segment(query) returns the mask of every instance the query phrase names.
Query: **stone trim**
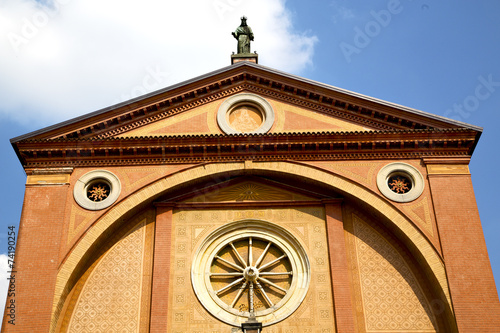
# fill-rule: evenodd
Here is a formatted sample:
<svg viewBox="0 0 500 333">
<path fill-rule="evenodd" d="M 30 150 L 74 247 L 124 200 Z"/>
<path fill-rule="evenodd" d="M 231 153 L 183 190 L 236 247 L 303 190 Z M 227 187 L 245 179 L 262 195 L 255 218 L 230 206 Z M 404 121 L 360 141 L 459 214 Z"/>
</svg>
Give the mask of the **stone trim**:
<svg viewBox="0 0 500 333">
<path fill-rule="evenodd" d="M 427 171 L 429 175 L 437 175 L 435 174 L 444 175 L 469 175 L 470 173 L 468 165 L 463 164 L 461 165 L 439 164 L 430 164 L 428 165 L 427 166 Z"/>
<path fill-rule="evenodd" d="M 247 105 L 255 106 L 261 113 L 263 120 L 263 122 L 260 127 L 249 134 L 263 134 L 269 131 L 274 123 L 275 116 L 274 111 L 270 103 L 265 99 L 257 95 L 248 93 L 242 93 L 230 97 L 223 102 L 219 108 L 217 115 L 217 123 L 222 131 L 227 134 L 239 134 L 240 132 L 232 128 L 228 122 L 228 116 L 232 109 L 239 105 Z"/>
<path fill-rule="evenodd" d="M 63 174 L 67 174 L 71 175 L 74 169 L 73 167 L 64 167 L 62 168 L 48 168 L 40 169 L 26 170 L 27 175 L 50 175 Z"/>
<path fill-rule="evenodd" d="M 406 163 L 396 162 L 397 163 L 392 163 L 385 166 L 380 170 L 377 176 L 377 187 L 384 196 L 393 201 L 400 202 L 410 202 L 418 198 L 422 193 L 424 189 L 424 179 L 421 173 L 414 167 Z M 412 184 L 412 187 L 409 192 L 402 194 L 395 193 L 389 188 L 388 181 L 390 176 L 400 174 L 411 180 Z"/>
<path fill-rule="evenodd" d="M 74 188 L 73 195 L 76 202 L 82 207 L 89 210 L 101 210 L 110 206 L 117 200 L 121 192 L 121 184 L 119 178 L 111 172 L 106 170 L 96 170 L 87 173 L 78 179 Z M 101 180 L 107 183 L 110 188 L 110 192 L 107 198 L 98 202 L 91 201 L 87 196 L 87 187 L 97 180 Z"/>
</svg>

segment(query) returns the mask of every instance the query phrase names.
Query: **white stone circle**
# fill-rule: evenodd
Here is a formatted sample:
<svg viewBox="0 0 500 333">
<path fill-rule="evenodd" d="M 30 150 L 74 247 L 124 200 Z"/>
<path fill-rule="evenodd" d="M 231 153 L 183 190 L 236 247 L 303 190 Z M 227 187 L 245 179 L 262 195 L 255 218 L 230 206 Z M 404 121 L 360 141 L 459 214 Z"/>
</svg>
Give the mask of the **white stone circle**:
<svg viewBox="0 0 500 333">
<path fill-rule="evenodd" d="M 219 108 L 217 115 L 217 123 L 222 131 L 227 134 L 239 134 L 240 132 L 230 126 L 228 119 L 230 112 L 235 108 L 242 105 L 248 105 L 257 108 L 261 113 L 263 121 L 260 127 L 249 133 L 252 134 L 261 134 L 266 133 L 270 130 L 274 123 L 275 116 L 274 111 L 270 103 L 265 99 L 257 95 L 249 93 L 242 93 L 230 97 L 223 102 Z"/>
<path fill-rule="evenodd" d="M 106 170 L 95 170 L 87 173 L 78 179 L 75 185 L 73 193 L 75 201 L 82 207 L 89 210 L 101 210 L 110 206 L 118 199 L 121 191 L 121 184 L 117 176 Z M 110 193 L 104 200 L 95 202 L 89 199 L 87 195 L 87 191 L 89 186 L 97 182 L 98 181 L 106 182 L 110 189 Z"/>
<path fill-rule="evenodd" d="M 421 173 L 413 166 L 402 162 L 396 162 L 384 166 L 379 172 L 377 176 L 377 185 L 380 192 L 390 200 L 398 202 L 410 202 L 418 198 L 422 193 L 424 189 L 424 179 Z M 389 188 L 388 181 L 390 177 L 398 174 L 407 177 L 412 183 L 412 187 L 409 192 L 402 194 L 396 193 Z"/>
</svg>

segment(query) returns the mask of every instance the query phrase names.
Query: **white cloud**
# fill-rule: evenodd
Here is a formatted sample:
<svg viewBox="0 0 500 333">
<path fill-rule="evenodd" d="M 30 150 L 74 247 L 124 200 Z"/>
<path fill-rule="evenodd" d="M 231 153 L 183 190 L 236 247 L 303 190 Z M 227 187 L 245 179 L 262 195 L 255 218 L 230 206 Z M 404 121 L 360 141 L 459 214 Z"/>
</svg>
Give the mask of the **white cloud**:
<svg viewBox="0 0 500 333">
<path fill-rule="evenodd" d="M 43 5 L 33 0 L 7 0 L 0 3 L 0 47 L 3 51 L 0 69 L 0 115 L 22 123 L 46 125 L 87 113 L 137 95 L 148 92 L 230 65 L 230 54 L 236 50 L 236 40 L 230 35 L 239 24 L 241 15 L 246 15 L 255 35 L 252 49 L 258 51 L 260 64 L 298 74 L 311 63 L 317 37 L 295 30 L 284 0 L 210 0 L 171 1 L 145 0 L 138 2 L 115 0 L 51 0 L 50 5 Z M 161 72 L 155 79 L 150 72 Z"/>
<path fill-rule="evenodd" d="M 334 10 L 333 19 L 334 22 L 337 23 L 340 21 L 343 21 L 351 19 L 355 17 L 353 10 L 342 5 L 341 5 L 339 1 L 333 1 L 331 4 Z"/>
<path fill-rule="evenodd" d="M 0 318 L 0 326 L 1 328 L 3 317 L 3 312 L 5 305 L 9 283 L 9 282 L 10 281 L 6 279 L 10 276 L 7 272 L 11 269 L 8 268 L 8 258 L 6 254 L 0 254 L 0 307 L 2 314 L 2 318 Z"/>
</svg>

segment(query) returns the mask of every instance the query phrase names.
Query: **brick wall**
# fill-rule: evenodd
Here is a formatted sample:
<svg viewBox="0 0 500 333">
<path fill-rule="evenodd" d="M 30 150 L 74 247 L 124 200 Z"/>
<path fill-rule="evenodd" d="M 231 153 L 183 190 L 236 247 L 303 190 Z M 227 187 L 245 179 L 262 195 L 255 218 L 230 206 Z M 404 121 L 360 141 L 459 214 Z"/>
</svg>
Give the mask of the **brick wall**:
<svg viewBox="0 0 500 333">
<path fill-rule="evenodd" d="M 56 276 L 58 267 L 58 256 L 67 194 L 68 185 L 56 185 L 54 186 L 27 186 L 26 188 L 22 214 L 20 224 L 16 251 L 15 298 L 15 325 L 7 324 L 8 317 L 4 317 L 2 332 L 47 332 L 49 329 Z"/>
<path fill-rule="evenodd" d="M 436 216 L 448 278 L 450 290 L 458 327 L 460 332 L 499 332 L 500 326 L 500 305 L 487 251 L 471 180 L 470 175 L 428 175 L 434 203 Z"/>
</svg>

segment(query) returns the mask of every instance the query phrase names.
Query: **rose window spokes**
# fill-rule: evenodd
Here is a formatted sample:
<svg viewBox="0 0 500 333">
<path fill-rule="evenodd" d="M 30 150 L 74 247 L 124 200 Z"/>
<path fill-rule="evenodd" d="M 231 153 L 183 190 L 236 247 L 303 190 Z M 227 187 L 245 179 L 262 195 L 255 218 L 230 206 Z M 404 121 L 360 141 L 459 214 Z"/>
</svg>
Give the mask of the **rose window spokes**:
<svg viewBox="0 0 500 333">
<path fill-rule="evenodd" d="M 261 312 L 275 307 L 288 293 L 293 280 L 293 272 L 290 260 L 285 252 L 278 245 L 271 241 L 254 237 L 247 237 L 227 243 L 213 258 L 210 274 L 210 281 L 215 295 L 231 309 L 241 312 L 251 314 Z"/>
</svg>

